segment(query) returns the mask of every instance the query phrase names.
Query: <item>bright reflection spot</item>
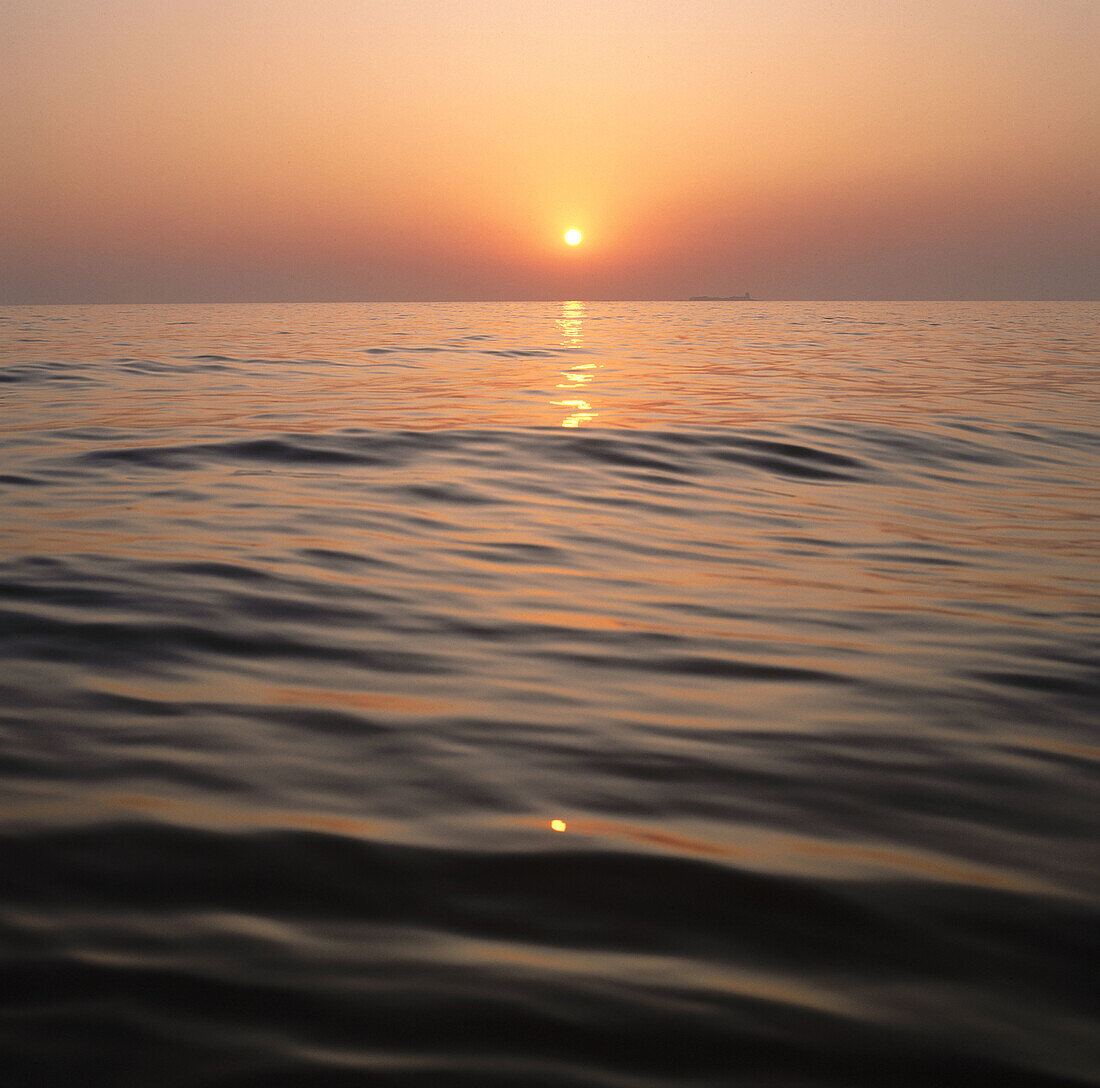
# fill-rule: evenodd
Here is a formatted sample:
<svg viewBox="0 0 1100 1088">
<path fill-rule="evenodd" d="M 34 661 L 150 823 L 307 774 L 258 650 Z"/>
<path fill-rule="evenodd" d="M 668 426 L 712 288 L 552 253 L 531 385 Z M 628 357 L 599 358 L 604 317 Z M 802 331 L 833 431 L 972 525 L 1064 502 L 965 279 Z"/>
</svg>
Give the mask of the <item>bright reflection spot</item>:
<svg viewBox="0 0 1100 1088">
<path fill-rule="evenodd" d="M 587 313 L 587 304 L 579 299 L 562 302 L 561 317 L 555 320 L 561 335 L 562 348 L 578 349 L 583 341 L 583 330 Z M 576 364 L 559 374 L 565 381 L 557 383 L 557 388 L 577 393 L 594 378 L 592 371 L 598 369 L 598 364 L 590 361 Z M 597 414 L 587 400 L 576 398 L 552 402 L 557 406 L 571 410 L 561 423 L 562 427 L 575 428 L 596 418 Z"/>
<path fill-rule="evenodd" d="M 596 364 L 590 363 L 585 364 L 580 364 L 568 371 L 561 372 L 561 376 L 575 385 L 583 384 L 591 381 L 593 376 L 589 371 L 595 368 Z M 570 386 L 559 384 L 557 388 L 570 388 Z"/>
<path fill-rule="evenodd" d="M 560 819 L 554 819 L 550 821 L 550 826 L 553 831 L 560 832 L 565 832 L 567 829 L 567 825 L 565 821 Z"/>
<path fill-rule="evenodd" d="M 583 320 L 586 316 L 587 311 L 586 304 L 582 301 L 567 301 L 562 304 L 561 317 L 555 320 L 562 334 L 562 347 L 578 347 L 582 341 Z"/>
<path fill-rule="evenodd" d="M 591 405 L 584 399 L 571 399 L 553 402 L 557 406 L 574 410 L 561 422 L 561 427 L 577 427 L 582 423 L 588 422 L 595 418 L 597 414 L 591 410 Z"/>
</svg>

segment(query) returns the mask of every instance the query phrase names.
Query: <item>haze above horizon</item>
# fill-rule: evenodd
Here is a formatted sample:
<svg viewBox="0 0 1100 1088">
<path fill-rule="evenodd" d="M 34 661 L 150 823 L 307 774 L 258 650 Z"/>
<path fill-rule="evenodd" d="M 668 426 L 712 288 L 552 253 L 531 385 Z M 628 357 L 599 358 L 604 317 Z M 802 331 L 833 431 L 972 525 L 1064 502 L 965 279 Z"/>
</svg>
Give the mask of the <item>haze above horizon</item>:
<svg viewBox="0 0 1100 1088">
<path fill-rule="evenodd" d="M 593 8 L 575 0 L 524 3 L 337 0 L 264 2 L 12 0 L 0 9 L 0 137 L 6 150 L 0 172 L 0 303 L 665 299 L 744 293 L 767 299 L 1089 299 L 1100 284 L 1100 142 L 1095 127 L 1100 81 L 1091 43 L 1100 40 L 1100 6 L 1090 0 L 866 3 L 610 0 Z M 580 246 L 563 242 L 570 227 L 584 234 Z"/>
</svg>

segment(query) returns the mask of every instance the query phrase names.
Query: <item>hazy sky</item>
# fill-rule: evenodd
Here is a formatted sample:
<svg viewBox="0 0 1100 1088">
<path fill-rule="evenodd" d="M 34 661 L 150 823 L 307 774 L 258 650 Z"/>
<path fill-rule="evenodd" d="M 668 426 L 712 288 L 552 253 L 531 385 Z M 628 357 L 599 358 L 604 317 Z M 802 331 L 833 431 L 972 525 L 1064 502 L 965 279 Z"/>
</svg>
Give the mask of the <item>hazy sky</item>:
<svg viewBox="0 0 1100 1088">
<path fill-rule="evenodd" d="M 761 298 L 1100 298 L 1100 0 L 255 0 L 0 0 L 0 302 L 661 298 L 749 292 Z M 569 226 L 585 232 L 576 249 L 561 242 Z"/>
</svg>

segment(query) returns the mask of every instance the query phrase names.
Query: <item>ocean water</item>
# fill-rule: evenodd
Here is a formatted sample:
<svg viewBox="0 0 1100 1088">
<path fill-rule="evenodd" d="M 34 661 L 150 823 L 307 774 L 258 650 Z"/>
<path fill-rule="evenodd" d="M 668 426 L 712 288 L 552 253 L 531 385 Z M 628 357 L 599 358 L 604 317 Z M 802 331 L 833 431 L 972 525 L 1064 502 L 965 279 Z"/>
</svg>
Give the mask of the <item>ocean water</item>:
<svg viewBox="0 0 1100 1088">
<path fill-rule="evenodd" d="M 5 307 L 0 316 L 0 1084 L 7 1086 L 635 1088 L 1100 1084 L 1097 1024 L 1100 659 L 1100 304 L 563 303 L 559 304 Z"/>
</svg>

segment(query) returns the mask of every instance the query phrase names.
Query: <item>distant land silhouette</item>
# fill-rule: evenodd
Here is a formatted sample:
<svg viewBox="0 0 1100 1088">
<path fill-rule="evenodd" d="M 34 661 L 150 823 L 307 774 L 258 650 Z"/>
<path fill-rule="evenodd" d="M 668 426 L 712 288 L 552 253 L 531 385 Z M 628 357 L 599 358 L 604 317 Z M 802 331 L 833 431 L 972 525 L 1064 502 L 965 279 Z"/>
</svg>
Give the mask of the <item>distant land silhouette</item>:
<svg viewBox="0 0 1100 1088">
<path fill-rule="evenodd" d="M 747 291 L 744 295 L 726 296 L 691 296 L 688 301 L 752 301 L 750 294 Z"/>
</svg>

